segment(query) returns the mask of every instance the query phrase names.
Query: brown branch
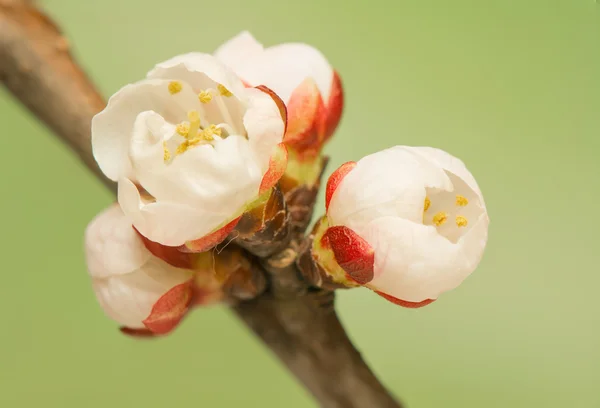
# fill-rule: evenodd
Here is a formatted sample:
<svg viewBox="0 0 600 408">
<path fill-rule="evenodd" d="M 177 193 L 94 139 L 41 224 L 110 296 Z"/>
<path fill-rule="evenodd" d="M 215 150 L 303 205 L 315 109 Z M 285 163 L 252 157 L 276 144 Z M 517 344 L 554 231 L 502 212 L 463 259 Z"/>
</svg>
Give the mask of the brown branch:
<svg viewBox="0 0 600 408">
<path fill-rule="evenodd" d="M 27 1 L 19 0 L 0 0 L 0 80 L 10 91 L 57 135 L 72 148 L 88 168 L 114 192 L 117 186 L 103 176 L 92 155 L 90 139 L 90 125 L 92 117 L 106 105 L 103 99 L 70 54 L 68 40 L 62 36 L 56 25 Z"/>
<path fill-rule="evenodd" d="M 234 308 L 236 312 L 242 319 L 280 359 L 313 395 L 321 407 L 332 408 L 399 408 L 400 406 L 378 380 L 366 364 L 349 339 L 334 310 L 334 292 L 309 288 L 301 282 L 295 263 L 298 254 L 290 248 L 262 263 L 273 283 L 270 291 L 251 301 L 241 304 Z"/>
<path fill-rule="evenodd" d="M 295 265 L 297 242 L 290 247 L 262 262 L 269 280 L 269 289 L 256 299 L 240 303 L 233 308 L 237 315 L 252 329 L 314 396 L 320 406 L 327 408 L 356 408 L 360 407 L 395 408 L 400 407 L 375 377 L 348 338 L 335 313 L 333 305 L 334 292 L 311 289 L 303 282 Z M 90 120 L 106 103 L 69 53 L 68 42 L 52 22 L 26 0 L 0 0 L 0 80 L 14 95 L 76 152 L 84 164 L 114 192 L 116 187 L 102 175 L 92 155 L 90 139 Z"/>
</svg>

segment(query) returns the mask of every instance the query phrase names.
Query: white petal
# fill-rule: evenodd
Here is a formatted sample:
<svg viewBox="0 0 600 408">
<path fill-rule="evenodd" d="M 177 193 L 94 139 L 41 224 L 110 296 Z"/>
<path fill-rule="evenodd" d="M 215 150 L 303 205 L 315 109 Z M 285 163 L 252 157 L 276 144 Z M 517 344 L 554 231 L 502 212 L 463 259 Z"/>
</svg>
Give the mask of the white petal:
<svg viewBox="0 0 600 408">
<path fill-rule="evenodd" d="M 180 55 L 159 64 L 148 74 L 148 78 L 174 79 L 183 81 L 191 86 L 196 94 L 202 91 L 213 90 L 213 101 L 207 104 L 202 104 L 201 110 L 212 123 L 227 122 L 234 130 L 234 134 L 245 135 L 242 123 L 246 102 L 246 94 L 244 85 L 232 70 L 213 56 L 208 54 L 198 53 L 190 53 L 188 54 Z M 219 95 L 217 91 L 218 85 L 222 85 L 234 95 L 227 97 Z"/>
<path fill-rule="evenodd" d="M 277 145 L 282 142 L 285 128 L 281 114 L 277 105 L 269 95 L 257 89 L 247 89 L 248 99 L 248 109 L 244 117 L 244 125 L 248 133 L 248 137 L 250 145 L 258 160 L 263 174 L 268 168 L 270 156 Z"/>
<path fill-rule="evenodd" d="M 250 59 L 260 55 L 264 49 L 263 45 L 256 40 L 248 31 L 244 31 L 223 44 L 215 51 L 213 55 L 228 66 L 234 69 L 242 66 Z"/>
<path fill-rule="evenodd" d="M 240 80 L 232 70 L 212 55 L 201 53 L 189 53 L 180 55 L 158 64 L 147 75 L 148 78 L 174 79 L 183 81 L 191 85 L 196 92 L 210 88 L 214 88 L 213 82 L 221 84 L 239 98 L 243 95 L 244 86 Z"/>
<path fill-rule="evenodd" d="M 142 111 L 155 111 L 170 122 L 175 123 L 185 120 L 187 111 L 200 106 L 197 97 L 186 84 L 182 84 L 183 88 L 177 95 L 171 95 L 168 89 L 169 81 L 165 80 L 145 80 L 124 87 L 111 97 L 105 109 L 94 117 L 92 121 L 92 144 L 94 156 L 104 174 L 113 181 L 117 181 L 121 177 L 132 177 L 131 166 L 128 156 L 131 135 L 136 118 Z"/>
<path fill-rule="evenodd" d="M 172 163 L 165 165 L 161 157 L 157 157 L 155 163 L 142 166 L 136 173 L 143 186 L 157 199 L 156 203 L 144 204 L 137 189 L 130 179 L 119 180 L 119 202 L 123 210 L 142 234 L 151 240 L 170 246 L 182 245 L 187 241 L 202 237 L 240 215 L 246 205 L 257 197 L 263 173 L 250 147 L 248 140 L 239 136 L 230 136 L 223 140 L 215 140 L 214 146 L 204 145 L 191 148 L 183 154 L 175 158 Z"/>
<path fill-rule="evenodd" d="M 147 262 L 151 256 L 150 252 L 146 249 L 138 235 L 134 230 L 131 223 L 121 210 L 118 205 L 113 205 L 96 216 L 87 227 L 85 234 L 85 253 L 89 273 L 94 278 L 105 278 L 129 273 L 139 268 Z"/>
<path fill-rule="evenodd" d="M 202 237 L 228 220 L 233 214 L 211 212 L 200 207 L 196 208 L 179 204 L 174 202 L 159 202 L 144 204 L 135 186 L 129 179 L 120 179 L 119 184 L 119 202 L 124 212 L 131 220 L 140 233 L 151 240 L 169 246 L 178 246 L 183 244 L 187 241 Z"/>
<path fill-rule="evenodd" d="M 128 274 L 93 280 L 93 288 L 100 304 L 108 316 L 122 325 L 131 328 L 144 328 L 142 321 L 149 316 L 153 306 L 159 298 L 175 286 L 185 282 L 191 278 L 192 271 L 172 267 L 158 258 L 152 257 L 140 268 Z"/>
<path fill-rule="evenodd" d="M 396 146 L 362 158 L 341 182 L 332 197 L 328 211 L 329 220 L 331 225 L 344 225 L 358 232 L 371 221 L 384 216 L 394 216 L 421 223 L 423 215 L 423 206 L 427 188 L 434 188 L 442 190 L 452 190 L 452 184 L 443 170 L 425 159 L 402 146 Z"/>
<path fill-rule="evenodd" d="M 475 191 L 483 208 L 485 209 L 485 205 L 481 191 L 475 179 L 463 162 L 459 159 L 440 149 L 429 147 L 410 147 L 408 148 L 418 153 L 437 164 L 439 166 L 462 179 L 471 189 Z"/>
<path fill-rule="evenodd" d="M 374 278 L 368 286 L 402 300 L 413 302 L 418 302 L 428 299 L 435 299 L 442 293 L 457 287 L 477 266 L 480 261 L 486 244 L 488 221 L 486 216 L 482 215 L 475 225 L 456 243 L 452 243 L 438 233 L 433 226 L 424 226 L 400 218 L 386 217 L 374 221 L 359 234 L 375 249 L 375 257 Z"/>
<path fill-rule="evenodd" d="M 288 102 L 294 90 L 307 78 L 313 78 L 325 102 L 327 102 L 330 94 L 333 76 L 333 70 L 327 60 L 320 51 L 306 44 L 298 43 L 287 43 L 267 48 L 261 52 L 261 46 L 253 39 L 249 33 L 243 33 L 223 45 L 215 52 L 215 56 L 231 67 L 243 80 L 254 86 L 264 85 L 270 88 L 280 96 L 284 102 Z"/>
</svg>

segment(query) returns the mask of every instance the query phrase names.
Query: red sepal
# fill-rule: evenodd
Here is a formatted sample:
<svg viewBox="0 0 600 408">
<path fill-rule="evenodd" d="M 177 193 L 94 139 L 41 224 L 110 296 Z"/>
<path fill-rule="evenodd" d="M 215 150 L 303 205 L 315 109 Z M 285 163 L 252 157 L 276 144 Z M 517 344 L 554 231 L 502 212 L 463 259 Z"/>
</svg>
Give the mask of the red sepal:
<svg viewBox="0 0 600 408">
<path fill-rule="evenodd" d="M 329 227 L 326 233 L 328 240 L 337 262 L 350 278 L 360 284 L 366 284 L 373 279 L 375 255 L 373 248 L 361 237 L 348 227 L 342 226 Z"/>
</svg>

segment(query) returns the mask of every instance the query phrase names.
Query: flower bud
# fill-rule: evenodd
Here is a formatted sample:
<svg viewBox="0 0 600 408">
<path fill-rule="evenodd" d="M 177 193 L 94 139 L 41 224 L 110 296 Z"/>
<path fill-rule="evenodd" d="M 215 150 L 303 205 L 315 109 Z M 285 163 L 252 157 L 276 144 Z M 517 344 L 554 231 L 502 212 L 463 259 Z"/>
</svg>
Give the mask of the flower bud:
<svg viewBox="0 0 600 408">
<path fill-rule="evenodd" d="M 165 334 L 174 329 L 186 313 L 192 300 L 194 271 L 173 266 L 152 254 L 146 247 L 142 239 L 132 227 L 130 222 L 116 204 L 101 213 L 88 225 L 85 235 L 85 250 L 88 270 L 92 280 L 93 289 L 100 304 L 109 317 L 125 327 L 125 332 L 139 333 L 150 332 L 154 334 Z M 187 263 L 179 258 L 176 262 Z"/>
<path fill-rule="evenodd" d="M 265 85 L 274 91 L 283 101 L 287 108 L 288 121 L 285 142 L 291 149 L 295 160 L 314 159 L 319 153 L 324 143 L 330 138 L 337 126 L 341 117 L 343 106 L 343 92 L 340 78 L 323 55 L 316 49 L 306 44 L 294 43 L 287 43 L 265 48 L 249 32 L 243 32 L 224 44 L 215 52 L 215 56 L 235 71 L 245 83 L 253 86 Z"/>
<path fill-rule="evenodd" d="M 365 157 L 356 163 L 347 163 L 334 172 L 328 182 L 326 194 L 327 218 L 315 234 L 312 250 L 314 258 L 332 281 L 348 286 L 363 285 L 389 300 L 406 307 L 421 307 L 434 301 L 442 293 L 457 287 L 479 264 L 486 246 L 489 220 L 481 192 L 474 178 L 461 161 L 447 153 L 434 148 L 397 146 Z"/>
</svg>

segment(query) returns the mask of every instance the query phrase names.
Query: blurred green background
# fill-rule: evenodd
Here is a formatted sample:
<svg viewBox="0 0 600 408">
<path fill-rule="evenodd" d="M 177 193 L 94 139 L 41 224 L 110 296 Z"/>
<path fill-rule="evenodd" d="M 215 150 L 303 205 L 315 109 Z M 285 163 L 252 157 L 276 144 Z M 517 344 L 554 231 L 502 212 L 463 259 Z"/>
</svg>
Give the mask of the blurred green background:
<svg viewBox="0 0 600 408">
<path fill-rule="evenodd" d="M 155 62 L 192 50 L 209 51 L 244 28 L 268 45 L 299 40 L 319 47 L 343 76 L 347 103 L 343 123 L 327 150 L 333 160 L 329 172 L 342 163 L 395 144 L 437 146 L 465 160 L 483 189 L 492 220 L 488 250 L 480 267 L 462 286 L 430 306 L 417 311 L 399 308 L 361 289 L 339 294 L 338 310 L 353 340 L 385 384 L 410 407 L 600 407 L 600 307 L 597 296 L 600 280 L 599 214 L 600 166 L 599 5 L 592 0 L 539 1 L 431 0 L 352 0 L 250 1 L 46 0 L 40 2 L 63 27 L 83 65 L 107 97 L 127 82 L 138 81 Z M 91 291 L 82 254 L 82 235 L 87 222 L 113 199 L 55 138 L 4 90 L 0 89 L 2 219 L 0 294 L 0 406 L 5 407 L 266 407 L 313 407 L 313 401 L 265 348 L 224 307 L 197 311 L 171 337 L 141 343 L 122 336 L 114 323 L 104 317 Z"/>
</svg>

